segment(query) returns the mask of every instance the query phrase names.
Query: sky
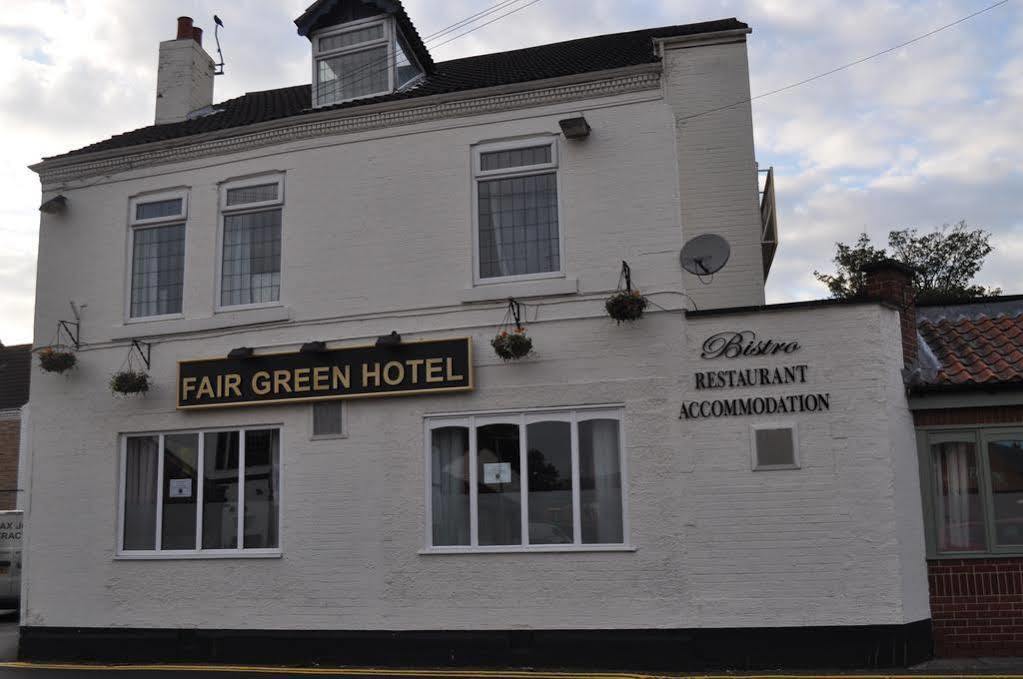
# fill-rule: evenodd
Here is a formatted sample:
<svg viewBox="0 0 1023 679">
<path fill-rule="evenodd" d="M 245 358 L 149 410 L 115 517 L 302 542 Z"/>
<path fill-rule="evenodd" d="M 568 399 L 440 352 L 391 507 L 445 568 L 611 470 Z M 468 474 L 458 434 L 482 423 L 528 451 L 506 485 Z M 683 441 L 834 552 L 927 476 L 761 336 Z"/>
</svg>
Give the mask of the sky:
<svg viewBox="0 0 1023 679">
<path fill-rule="evenodd" d="M 910 46 L 808 84 L 753 101 L 756 154 L 761 167 L 774 166 L 781 242 L 766 290 L 769 303 L 826 297 L 812 271 L 831 271 L 836 241 L 852 242 L 864 231 L 883 244 L 892 229 L 914 227 L 925 231 L 962 220 L 992 232 L 995 249 L 977 279 L 982 284 L 1001 287 L 1006 294 L 1023 293 L 1023 1 L 1009 0 L 1006 4 Z M 174 37 L 177 15 L 191 15 L 206 32 L 205 45 L 212 50 L 213 13 L 220 15 L 227 74 L 216 79 L 215 100 L 309 81 L 309 42 L 296 34 L 293 21 L 311 0 L 6 0 L 0 19 L 0 279 L 0 342 L 31 342 L 40 195 L 38 177 L 26 167 L 40 159 L 152 123 L 158 42 Z M 904 2 L 897 0 L 539 0 L 518 12 L 430 51 L 436 61 L 592 35 L 736 16 L 753 27 L 748 46 L 753 97 L 893 46 L 991 5 L 995 0 Z M 494 4 L 496 0 L 403 0 L 422 36 L 428 36 Z"/>
</svg>

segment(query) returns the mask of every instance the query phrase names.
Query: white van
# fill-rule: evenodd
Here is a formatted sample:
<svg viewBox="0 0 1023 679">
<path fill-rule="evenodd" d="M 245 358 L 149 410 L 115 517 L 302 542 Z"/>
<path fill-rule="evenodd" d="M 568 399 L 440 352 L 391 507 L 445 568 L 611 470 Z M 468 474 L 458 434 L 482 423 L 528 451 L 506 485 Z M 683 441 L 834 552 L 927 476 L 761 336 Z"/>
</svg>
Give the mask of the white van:
<svg viewBox="0 0 1023 679">
<path fill-rule="evenodd" d="M 0 511 L 0 610 L 17 609 L 19 605 L 22 562 L 22 544 L 23 516 L 21 510 Z"/>
</svg>

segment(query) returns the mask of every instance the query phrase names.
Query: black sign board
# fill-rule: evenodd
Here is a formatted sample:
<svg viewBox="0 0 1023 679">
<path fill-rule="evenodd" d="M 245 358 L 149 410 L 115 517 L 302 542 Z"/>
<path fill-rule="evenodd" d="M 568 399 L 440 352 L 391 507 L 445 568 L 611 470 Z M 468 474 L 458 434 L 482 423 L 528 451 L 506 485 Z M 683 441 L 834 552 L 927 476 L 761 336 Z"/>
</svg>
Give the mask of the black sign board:
<svg viewBox="0 0 1023 679">
<path fill-rule="evenodd" d="M 321 400 L 467 391 L 473 389 L 471 338 L 464 338 L 407 342 L 391 346 L 361 346 L 314 352 L 259 354 L 244 358 L 221 358 L 178 362 L 177 407 L 183 409 Z"/>
</svg>

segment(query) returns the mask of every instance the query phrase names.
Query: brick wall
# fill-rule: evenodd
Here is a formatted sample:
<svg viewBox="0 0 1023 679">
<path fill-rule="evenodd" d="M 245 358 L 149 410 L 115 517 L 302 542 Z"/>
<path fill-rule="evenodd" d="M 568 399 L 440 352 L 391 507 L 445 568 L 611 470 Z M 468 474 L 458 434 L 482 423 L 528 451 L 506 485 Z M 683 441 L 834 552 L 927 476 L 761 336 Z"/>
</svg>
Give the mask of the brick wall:
<svg viewBox="0 0 1023 679">
<path fill-rule="evenodd" d="M 11 490 L 17 488 L 20 432 L 20 418 L 0 418 L 0 510 L 15 509 L 17 498 L 16 493 L 3 491 Z"/>
<path fill-rule="evenodd" d="M 1023 558 L 993 558 L 989 559 L 967 559 L 933 560 L 928 563 L 928 572 L 935 652 L 939 656 L 1023 656 Z"/>
</svg>

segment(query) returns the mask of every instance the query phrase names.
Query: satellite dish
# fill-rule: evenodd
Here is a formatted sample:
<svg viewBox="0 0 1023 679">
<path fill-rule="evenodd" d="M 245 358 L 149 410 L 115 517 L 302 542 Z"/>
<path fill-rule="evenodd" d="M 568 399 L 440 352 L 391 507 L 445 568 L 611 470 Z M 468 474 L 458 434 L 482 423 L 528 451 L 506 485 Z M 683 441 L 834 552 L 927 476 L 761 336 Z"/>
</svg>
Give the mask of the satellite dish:
<svg viewBox="0 0 1023 679">
<path fill-rule="evenodd" d="M 681 250 L 680 259 L 683 269 L 697 276 L 705 276 L 713 274 L 722 269 L 728 261 L 730 254 L 730 247 L 727 241 L 719 235 L 713 234 L 704 234 L 690 239 Z"/>
</svg>

